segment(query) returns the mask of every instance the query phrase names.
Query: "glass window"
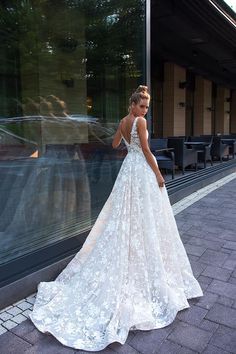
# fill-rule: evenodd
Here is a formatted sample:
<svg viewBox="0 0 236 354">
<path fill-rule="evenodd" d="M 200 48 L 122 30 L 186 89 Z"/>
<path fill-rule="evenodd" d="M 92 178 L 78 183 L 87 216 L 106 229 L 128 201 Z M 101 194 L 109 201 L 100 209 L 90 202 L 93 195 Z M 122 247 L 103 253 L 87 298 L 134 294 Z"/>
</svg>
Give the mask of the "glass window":
<svg viewBox="0 0 236 354">
<path fill-rule="evenodd" d="M 111 141 L 119 120 L 127 113 L 128 97 L 138 84 L 144 83 L 145 49 L 145 2 L 141 0 L 99 0 L 21 1 L 3 1 L 0 7 L 0 179 L 0 265 L 5 265 L 48 246 L 84 233 L 90 229 L 109 194 L 126 152 L 122 147 L 116 151 L 111 148 Z M 33 256 L 28 267 L 33 267 L 34 261 Z"/>
</svg>

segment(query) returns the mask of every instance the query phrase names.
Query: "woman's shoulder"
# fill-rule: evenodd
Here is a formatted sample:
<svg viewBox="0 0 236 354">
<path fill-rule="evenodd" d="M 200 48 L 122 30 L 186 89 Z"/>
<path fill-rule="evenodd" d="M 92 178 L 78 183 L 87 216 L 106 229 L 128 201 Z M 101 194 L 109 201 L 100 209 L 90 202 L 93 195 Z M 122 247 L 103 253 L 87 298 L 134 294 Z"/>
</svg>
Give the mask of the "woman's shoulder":
<svg viewBox="0 0 236 354">
<path fill-rule="evenodd" d="M 119 125 L 120 126 L 127 120 L 127 116 L 124 117 L 120 120 Z"/>
<path fill-rule="evenodd" d="M 139 116 L 135 118 L 137 119 L 137 125 L 146 126 L 146 120 L 143 116 Z"/>
<path fill-rule="evenodd" d="M 124 116 L 120 121 L 120 122 L 125 121 L 128 117 L 128 115 Z"/>
</svg>

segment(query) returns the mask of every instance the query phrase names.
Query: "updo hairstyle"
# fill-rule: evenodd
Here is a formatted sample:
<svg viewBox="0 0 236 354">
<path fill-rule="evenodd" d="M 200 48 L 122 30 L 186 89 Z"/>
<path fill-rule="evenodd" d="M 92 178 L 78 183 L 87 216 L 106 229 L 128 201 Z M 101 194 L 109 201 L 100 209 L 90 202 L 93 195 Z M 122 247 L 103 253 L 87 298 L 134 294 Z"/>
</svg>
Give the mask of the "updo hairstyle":
<svg viewBox="0 0 236 354">
<path fill-rule="evenodd" d="M 138 104 L 141 99 L 150 99 L 150 95 L 148 89 L 148 87 L 143 85 L 139 85 L 137 89 L 133 92 L 129 99 L 129 106 L 133 105 L 131 103 Z"/>
</svg>

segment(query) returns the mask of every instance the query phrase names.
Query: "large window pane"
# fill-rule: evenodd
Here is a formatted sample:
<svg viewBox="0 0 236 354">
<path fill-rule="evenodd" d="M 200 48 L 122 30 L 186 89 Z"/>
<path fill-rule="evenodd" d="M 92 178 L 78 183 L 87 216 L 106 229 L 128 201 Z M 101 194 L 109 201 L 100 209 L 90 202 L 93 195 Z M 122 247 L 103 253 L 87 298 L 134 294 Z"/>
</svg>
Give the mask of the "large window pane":
<svg viewBox="0 0 236 354">
<path fill-rule="evenodd" d="M 70 238 L 89 230 L 110 192 L 125 154 L 124 150 L 112 151 L 111 140 L 120 118 L 126 114 L 129 95 L 138 84 L 143 83 L 145 34 L 145 5 L 143 0 L 96 0 L 20 1 L 1 1 L 0 26 L 0 198 L 0 261 L 2 265 L 66 238 Z"/>
</svg>

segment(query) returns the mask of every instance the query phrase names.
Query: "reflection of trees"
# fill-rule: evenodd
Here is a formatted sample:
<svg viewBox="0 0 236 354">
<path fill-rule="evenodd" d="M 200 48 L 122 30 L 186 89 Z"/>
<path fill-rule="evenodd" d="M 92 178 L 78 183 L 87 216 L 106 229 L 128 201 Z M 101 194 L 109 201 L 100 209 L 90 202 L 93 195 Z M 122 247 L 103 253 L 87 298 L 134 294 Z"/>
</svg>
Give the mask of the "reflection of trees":
<svg viewBox="0 0 236 354">
<path fill-rule="evenodd" d="M 31 59 L 27 64 L 24 60 L 25 65 L 32 65 L 37 57 L 39 53 L 50 60 L 53 55 L 58 55 L 58 49 L 70 52 L 80 45 L 80 41 L 81 25 L 85 25 L 78 20 L 82 18 L 86 21 L 86 43 L 87 55 L 93 61 L 90 63 L 104 62 L 110 65 L 126 63 L 126 54 L 134 55 L 138 54 L 140 47 L 140 33 L 142 30 L 142 23 L 144 20 L 144 1 L 136 0 L 113 0 L 109 1 L 95 0 L 74 1 L 62 0 L 57 2 L 40 0 L 34 1 L 20 1 L 16 0 L 9 3 L 3 0 L 0 9 L 1 43 L 2 47 L 5 44 L 9 50 L 15 51 L 20 47 L 26 58 Z"/>
<path fill-rule="evenodd" d="M 120 67 L 119 74 L 130 77 L 139 77 L 142 66 L 142 46 L 144 15 L 144 0 L 105 0 L 65 0 L 51 1 L 40 0 L 22 1 L 15 0 L 11 1 L 2 1 L 0 7 L 0 73 L 19 76 L 19 72 L 27 74 L 27 72 L 34 73 L 36 79 L 39 60 L 43 64 L 41 66 L 47 75 L 47 65 L 55 60 L 64 62 L 66 53 L 70 54 L 81 47 L 85 48 L 84 57 L 79 65 L 86 65 L 86 73 L 82 69 L 80 79 L 99 82 L 103 80 L 105 67 Z M 78 58 L 68 54 L 66 65 L 69 68 L 73 66 Z M 58 67 L 54 67 L 55 73 Z M 20 81 L 18 89 L 20 92 Z"/>
</svg>

